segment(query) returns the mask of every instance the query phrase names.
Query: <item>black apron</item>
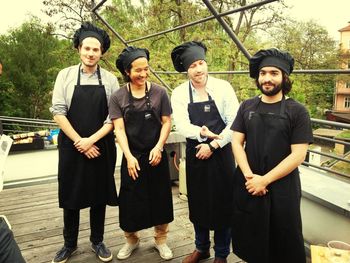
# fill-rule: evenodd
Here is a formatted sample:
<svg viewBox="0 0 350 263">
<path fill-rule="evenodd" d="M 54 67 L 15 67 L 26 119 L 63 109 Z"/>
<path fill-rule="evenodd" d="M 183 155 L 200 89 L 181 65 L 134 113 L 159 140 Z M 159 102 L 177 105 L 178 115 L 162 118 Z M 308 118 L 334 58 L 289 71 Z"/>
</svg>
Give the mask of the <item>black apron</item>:
<svg viewBox="0 0 350 263">
<path fill-rule="evenodd" d="M 186 150 L 186 177 L 189 208 L 189 216 L 192 223 L 214 230 L 225 228 L 230 226 L 232 210 L 232 196 L 233 184 L 232 186 L 235 165 L 230 142 L 222 148 L 219 148 L 215 150 L 209 159 L 201 160 L 196 157 L 196 146 L 200 144 L 197 140 L 187 139 Z M 190 102 L 188 105 L 188 111 L 191 124 L 199 126 L 206 125 L 213 133 L 220 134 L 226 126 L 222 119 L 214 101 L 209 94 L 209 101 L 193 103 L 193 98 L 191 85 L 189 82 L 189 88 Z M 208 144 L 211 140 L 204 142 Z"/>
<path fill-rule="evenodd" d="M 121 169 L 121 183 L 119 203 L 120 228 L 127 232 L 134 232 L 143 229 L 162 224 L 169 223 L 173 220 L 173 209 L 171 185 L 168 160 L 166 151 L 162 151 L 162 158 L 160 162 L 156 167 L 149 164 L 149 154 L 159 140 L 162 124 L 152 108 L 148 90 L 146 83 L 145 96 L 146 110 L 137 110 L 134 106 L 134 100 L 130 87 L 129 90 L 129 104 L 124 111 L 123 115 L 126 133 L 130 150 L 133 155 L 138 160 L 141 170 L 137 172 L 139 176 L 135 181 L 129 176 L 127 166 L 127 160 L 123 154 Z"/>
<path fill-rule="evenodd" d="M 267 194 L 261 197 L 251 195 L 246 189 L 245 184 L 246 180 L 238 166 L 235 174 L 234 207 L 232 230 L 232 238 L 233 252 L 249 263 L 305 263 L 305 255 L 300 212 L 301 187 L 298 169 L 296 169 L 288 175 L 269 185 Z M 263 113 L 258 112 L 259 105 L 261 100 L 257 97 L 255 111 L 250 111 L 247 128 L 245 149 L 250 167 L 254 174 L 264 175 L 276 166 L 291 153 L 291 129 L 289 120 L 285 112 L 285 97 L 282 98 L 279 114 Z"/>
<path fill-rule="evenodd" d="M 114 178 L 114 173 L 116 161 L 116 150 L 114 136 L 112 132 L 107 135 L 94 144 L 98 147 L 101 154 L 98 158 L 89 159 L 75 148 L 73 141 L 61 130 L 59 134 L 58 142 L 59 150 L 59 167 L 58 171 L 59 193 L 59 207 L 69 209 L 79 209 L 101 205 L 117 205 L 117 195 Z M 96 132 L 103 126 L 108 114 L 108 109 L 106 93 L 101 80 L 100 68 L 98 66 L 97 70 L 99 85 L 80 85 L 80 77 L 81 71 L 79 66 L 77 85 L 75 86 L 70 108 L 67 113 L 67 117 L 71 125 L 81 137 L 88 137 Z"/>
</svg>

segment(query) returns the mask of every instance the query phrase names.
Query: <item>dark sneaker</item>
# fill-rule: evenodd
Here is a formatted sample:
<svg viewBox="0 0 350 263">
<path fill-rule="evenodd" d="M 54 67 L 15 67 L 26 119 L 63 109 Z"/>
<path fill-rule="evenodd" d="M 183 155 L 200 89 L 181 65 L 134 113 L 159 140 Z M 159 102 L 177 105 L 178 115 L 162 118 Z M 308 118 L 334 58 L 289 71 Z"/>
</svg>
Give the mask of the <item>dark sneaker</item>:
<svg viewBox="0 0 350 263">
<path fill-rule="evenodd" d="M 63 246 L 56 254 L 56 255 L 52 261 L 51 263 L 65 263 L 68 259 L 70 257 L 77 251 L 77 247 L 71 248 Z"/>
<path fill-rule="evenodd" d="M 113 256 L 109 249 L 105 246 L 103 242 L 101 242 L 97 244 L 92 244 L 91 248 L 92 248 L 93 252 L 94 251 L 101 261 L 106 262 L 108 262 L 112 260 Z"/>
</svg>

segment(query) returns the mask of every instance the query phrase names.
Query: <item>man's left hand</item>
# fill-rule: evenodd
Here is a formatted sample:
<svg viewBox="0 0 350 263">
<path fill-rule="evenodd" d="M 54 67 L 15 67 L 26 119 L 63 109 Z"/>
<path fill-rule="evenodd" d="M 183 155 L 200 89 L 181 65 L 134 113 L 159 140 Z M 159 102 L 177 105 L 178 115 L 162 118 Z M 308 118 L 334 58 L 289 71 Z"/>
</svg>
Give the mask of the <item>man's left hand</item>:
<svg viewBox="0 0 350 263">
<path fill-rule="evenodd" d="M 196 157 L 199 159 L 204 160 L 209 158 L 212 154 L 212 152 L 209 147 L 208 144 L 200 144 L 195 147 L 197 150 Z"/>
<path fill-rule="evenodd" d="M 84 153 L 87 158 L 92 159 L 100 156 L 99 148 L 97 146 L 93 145 L 91 146 L 93 147 L 91 147 L 86 151 Z"/>
<path fill-rule="evenodd" d="M 255 196 L 260 196 L 264 195 L 268 192 L 267 188 L 266 188 L 268 184 L 264 177 L 265 176 L 262 176 L 254 174 L 251 179 L 248 179 L 245 184 L 247 189 L 249 193 Z"/>
<path fill-rule="evenodd" d="M 79 152 L 83 153 L 90 149 L 94 143 L 90 138 L 82 138 L 78 140 L 79 141 L 74 142 L 74 145 Z"/>
</svg>

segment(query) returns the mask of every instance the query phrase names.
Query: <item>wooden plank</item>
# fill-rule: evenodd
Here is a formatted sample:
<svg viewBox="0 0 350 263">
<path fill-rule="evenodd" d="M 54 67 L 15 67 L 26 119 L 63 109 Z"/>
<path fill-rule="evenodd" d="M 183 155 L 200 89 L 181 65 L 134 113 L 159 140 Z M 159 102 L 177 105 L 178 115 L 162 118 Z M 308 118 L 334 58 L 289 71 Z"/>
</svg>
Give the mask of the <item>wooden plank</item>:
<svg viewBox="0 0 350 263">
<path fill-rule="evenodd" d="M 17 242 L 27 263 L 46 263 L 51 261 L 58 249 L 62 248 L 63 242 L 63 238 L 62 234 L 63 226 L 63 217 L 62 210 L 58 206 L 57 183 L 43 184 L 7 189 L 0 193 L 0 213 L 6 215 L 13 227 L 13 231 Z M 188 217 L 188 205 L 186 201 L 181 200 L 178 196 L 179 192 L 177 186 L 173 186 L 174 221 L 170 225 L 170 229 L 168 239 L 168 245 L 172 248 L 175 258 L 167 262 L 182 262 L 183 258 L 190 254 L 194 249 L 194 237 L 193 226 Z M 116 257 L 119 250 L 124 244 L 125 240 L 123 231 L 119 227 L 119 212 L 118 207 L 107 207 L 106 216 L 104 241 L 111 250 L 114 256 L 113 262 L 121 262 Z M 90 263 L 99 261 L 91 250 L 89 238 L 90 234 L 89 215 L 89 209 L 81 210 L 78 246 L 78 251 L 69 261 L 69 263 Z M 140 230 L 140 246 L 130 258 L 122 261 L 126 263 L 133 262 L 151 263 L 164 262 L 159 256 L 153 245 L 153 229 Z M 232 263 L 243 262 L 232 253 L 228 258 L 228 262 Z M 212 262 L 214 253 L 211 248 L 212 258 L 202 262 Z M 116 180 L 120 180 L 117 175 Z"/>
</svg>

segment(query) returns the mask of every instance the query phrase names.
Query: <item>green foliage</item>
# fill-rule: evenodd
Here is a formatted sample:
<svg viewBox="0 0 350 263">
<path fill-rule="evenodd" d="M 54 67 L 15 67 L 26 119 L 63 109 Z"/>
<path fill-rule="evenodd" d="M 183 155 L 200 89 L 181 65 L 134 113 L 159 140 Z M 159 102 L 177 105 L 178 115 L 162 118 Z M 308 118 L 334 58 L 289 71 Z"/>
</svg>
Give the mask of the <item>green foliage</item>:
<svg viewBox="0 0 350 263">
<path fill-rule="evenodd" d="M 59 63 L 59 57 L 56 53 L 60 46 L 59 40 L 52 36 L 50 31 L 42 25 L 38 19 L 33 18 L 28 22 L 24 23 L 20 28 L 12 30 L 7 36 L 2 36 L 2 40 L 0 46 L 0 53 L 7 55 L 2 57 L 4 66 L 5 78 L 1 85 L 7 95 L 1 101 L 0 114 L 31 118 L 44 117 L 49 118 L 48 109 L 48 103 L 51 98 L 51 92 Z"/>
<path fill-rule="evenodd" d="M 342 132 L 336 136 L 337 140 L 338 138 L 341 139 L 339 138 L 344 139 L 350 139 L 350 131 L 348 130 L 346 130 Z"/>
<path fill-rule="evenodd" d="M 122 84 L 122 77 L 115 67 L 115 61 L 118 55 L 125 47 L 125 43 L 150 49 L 150 66 L 156 71 L 174 71 L 170 56 L 172 49 L 182 42 L 194 40 L 202 41 L 208 46 L 207 60 L 210 71 L 239 71 L 248 69 L 248 60 L 236 46 L 215 18 L 200 24 L 139 41 L 129 41 L 151 34 L 189 23 L 212 15 L 201 0 L 143 0 L 136 3 L 129 0 L 113 0 L 98 10 L 99 15 L 104 18 L 119 35 L 118 37 L 90 12 L 96 1 L 86 0 L 71 1 L 67 0 L 53 0 L 43 1 L 47 15 L 58 18 L 57 23 L 44 26 L 36 19 L 31 20 L 20 27 L 0 37 L 0 55 L 4 63 L 4 73 L 0 80 L 0 115 L 47 118 L 51 117 L 48 111 L 51 99 L 51 93 L 57 72 L 63 68 L 79 62 L 79 57 L 72 47 L 71 37 L 82 21 L 92 21 L 107 30 L 111 37 L 111 48 L 102 58 L 102 66 L 115 73 Z M 289 51 L 296 59 L 295 69 L 331 69 L 339 67 L 339 53 L 335 44 L 323 27 L 312 21 L 302 23 L 285 19 L 286 6 L 282 0 L 229 15 L 223 18 L 251 55 L 261 48 L 274 46 Z M 316 75 L 292 74 L 294 82 L 290 96 L 306 105 L 313 117 L 322 117 L 324 110 L 332 108 L 335 75 Z M 239 99 L 244 100 L 259 93 L 253 80 L 246 74 L 221 74 L 217 77 L 228 80 L 232 85 Z M 256 2 L 252 0 L 213 0 L 211 2 L 219 13 L 238 8 Z M 174 88 L 186 79 L 186 75 L 172 74 L 158 74 L 168 86 L 169 95 Z M 160 83 L 156 76 L 151 73 L 151 80 Z M 340 76 L 345 81 L 350 81 L 348 76 Z"/>
<path fill-rule="evenodd" d="M 339 68 L 339 64 L 338 53 L 335 42 L 328 34 L 328 32 L 314 21 L 311 20 L 307 22 L 287 21 L 279 28 L 273 31 L 272 45 L 284 50 L 288 50 L 293 56 L 295 60 L 295 69 L 334 69 Z M 326 110 L 332 109 L 334 88 L 335 86 L 335 75 L 315 74 L 292 74 L 292 78 L 294 82 L 290 96 L 304 104 L 309 110 L 312 117 L 318 118 L 322 118 Z"/>
</svg>

